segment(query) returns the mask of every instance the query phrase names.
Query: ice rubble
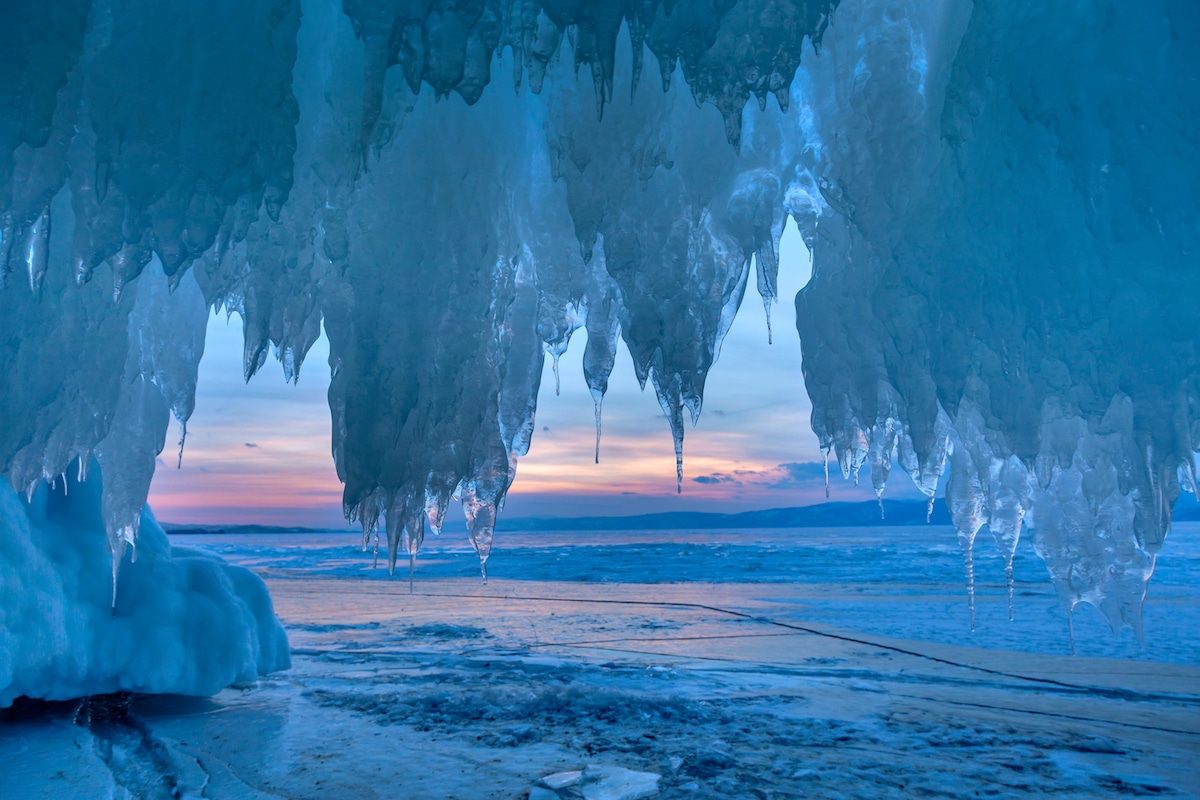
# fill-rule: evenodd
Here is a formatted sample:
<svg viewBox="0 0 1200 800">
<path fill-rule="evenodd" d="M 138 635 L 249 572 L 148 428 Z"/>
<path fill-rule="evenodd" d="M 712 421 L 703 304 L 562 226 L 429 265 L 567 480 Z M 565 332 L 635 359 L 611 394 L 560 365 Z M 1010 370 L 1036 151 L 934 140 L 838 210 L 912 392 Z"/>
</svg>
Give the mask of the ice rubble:
<svg viewBox="0 0 1200 800">
<path fill-rule="evenodd" d="M 665 3 L 367 0 L 224 0 L 203 4 L 141 0 L 51 0 L 0 9 L 0 314 L 0 370 L 5 376 L 0 461 L 13 487 L 32 493 L 71 464 L 98 460 L 104 472 L 103 518 L 116 563 L 134 537 L 170 412 L 186 423 L 207 307 L 222 306 L 243 318 L 247 380 L 274 349 L 291 381 L 324 322 L 331 344 L 333 449 L 348 514 L 411 560 L 457 496 L 485 572 L 495 518 L 531 439 L 544 353 L 557 359 L 578 327 L 588 328 L 585 377 L 595 399 L 598 459 L 601 404 L 620 337 L 631 353 L 639 381 L 652 383 L 672 430 L 681 481 L 685 409 L 694 421 L 723 335 L 741 303 L 751 268 L 768 311 L 775 299 L 779 235 L 790 216 L 814 254 L 814 280 L 796 299 L 815 432 L 849 478 L 866 463 L 881 497 L 894 459 L 932 501 L 942 475 L 970 577 L 972 545 L 985 524 L 1007 559 L 1028 525 L 1068 607 L 1089 601 L 1117 625 L 1139 626 L 1140 601 L 1181 487 L 1194 490 L 1200 418 L 1197 132 L 1200 10 L 1182 0 L 1114 4 L 889 0 L 677 0 Z"/>
</svg>

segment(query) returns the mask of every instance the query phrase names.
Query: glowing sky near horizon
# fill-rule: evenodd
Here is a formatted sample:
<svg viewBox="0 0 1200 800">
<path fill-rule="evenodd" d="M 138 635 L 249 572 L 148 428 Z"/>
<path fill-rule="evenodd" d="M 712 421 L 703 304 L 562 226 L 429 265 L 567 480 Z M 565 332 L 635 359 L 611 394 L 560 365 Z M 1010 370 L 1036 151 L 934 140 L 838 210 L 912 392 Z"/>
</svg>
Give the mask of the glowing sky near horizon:
<svg viewBox="0 0 1200 800">
<path fill-rule="evenodd" d="M 752 278 L 742 307 L 708 379 L 700 423 L 685 434 L 684 493 L 676 494 L 674 452 L 669 430 L 651 386 L 641 392 L 622 343 L 604 406 L 600 464 L 595 464 L 593 401 L 581 373 L 586 330 L 578 330 L 560 363 L 561 395 L 557 395 L 549 356 L 539 394 L 536 431 L 530 453 L 521 460 L 504 512 L 505 517 L 618 515 L 685 510 L 729 512 L 810 504 L 824 499 L 824 481 L 817 441 L 809 422 L 811 407 L 803 385 L 793 297 L 810 277 L 810 260 L 795 228 L 789 224 L 781 246 L 780 301 L 772 308 L 774 343 L 768 346 L 766 316 Z M 323 335 L 306 358 L 298 384 L 285 384 L 278 366 L 268 364 L 247 386 L 242 379 L 242 337 L 239 317 L 211 319 L 199 377 L 196 411 L 191 420 L 181 470 L 161 459 L 149 501 L 159 518 L 172 523 L 289 525 L 342 528 L 341 489 L 331 458 L 330 419 L 326 397 L 329 380 L 327 341 Z M 858 487 L 842 480 L 833 462 L 832 500 L 868 500 L 874 497 L 868 478 Z M 895 474 L 888 496 L 915 496 L 906 477 Z"/>
</svg>

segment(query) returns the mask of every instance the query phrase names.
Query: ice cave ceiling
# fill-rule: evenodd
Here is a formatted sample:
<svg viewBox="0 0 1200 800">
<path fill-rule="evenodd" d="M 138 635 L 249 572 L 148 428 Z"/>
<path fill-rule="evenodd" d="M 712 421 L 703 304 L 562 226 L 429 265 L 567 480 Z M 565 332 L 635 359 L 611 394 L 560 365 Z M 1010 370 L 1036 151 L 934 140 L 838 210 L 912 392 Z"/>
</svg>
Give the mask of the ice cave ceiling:
<svg viewBox="0 0 1200 800">
<path fill-rule="evenodd" d="M 275 352 L 291 380 L 324 324 L 331 346 L 333 449 L 347 514 L 385 530 L 391 553 L 415 551 L 459 496 L 475 548 L 486 563 L 496 514 L 530 443 L 544 356 L 558 357 L 577 328 L 587 327 L 584 375 L 595 399 L 599 453 L 601 403 L 620 339 L 661 400 L 681 466 L 685 419 L 700 414 L 705 381 L 752 274 L 768 310 L 775 301 L 779 238 L 790 217 L 813 253 L 814 278 L 795 300 L 814 430 L 849 478 L 865 463 L 880 494 L 894 460 L 930 498 L 947 469 L 946 502 L 966 553 L 984 526 L 1009 558 L 1027 526 L 1068 607 L 1089 601 L 1115 625 L 1140 626 L 1140 604 L 1181 488 L 1195 492 L 1200 412 L 1200 8 L 1191 0 L 673 0 L 11 0 L 0 5 L 0 464 L 19 492 L 96 462 L 103 474 L 102 516 L 115 554 L 132 543 L 172 415 L 183 424 L 191 413 L 208 309 L 222 306 L 242 316 L 247 379 Z"/>
</svg>

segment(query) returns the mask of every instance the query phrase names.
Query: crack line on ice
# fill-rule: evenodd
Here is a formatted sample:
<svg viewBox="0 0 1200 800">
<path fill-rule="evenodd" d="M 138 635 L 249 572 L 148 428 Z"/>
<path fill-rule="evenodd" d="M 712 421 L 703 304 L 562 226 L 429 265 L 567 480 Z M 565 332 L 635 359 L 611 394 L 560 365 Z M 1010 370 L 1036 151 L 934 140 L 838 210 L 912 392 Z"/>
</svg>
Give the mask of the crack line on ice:
<svg viewBox="0 0 1200 800">
<path fill-rule="evenodd" d="M 414 596 L 460 599 L 481 599 L 589 604 L 628 605 L 671 608 L 687 608 L 704 610 L 845 642 L 871 647 L 957 668 L 1086 693 L 1125 699 L 1136 697 L 1158 697 L 1175 701 L 1194 699 L 1189 696 L 1147 694 L 1065 682 L 1049 678 L 1034 677 L 956 661 L 909 649 L 779 621 L 767 617 L 699 603 L 602 599 L 586 599 L 517 595 L 497 595 L 425 592 Z"/>
<path fill-rule="evenodd" d="M 1200 736 L 1200 731 L 1160 727 L 1116 720 L 1076 715 L 1008 706 L 1002 706 L 983 703 L 926 697 L 921 695 L 896 694 L 895 696 L 915 700 L 991 710 L 1005 712 L 1012 712 L 1100 724 L 1105 724 L 1151 731 L 1194 736 Z"/>
</svg>

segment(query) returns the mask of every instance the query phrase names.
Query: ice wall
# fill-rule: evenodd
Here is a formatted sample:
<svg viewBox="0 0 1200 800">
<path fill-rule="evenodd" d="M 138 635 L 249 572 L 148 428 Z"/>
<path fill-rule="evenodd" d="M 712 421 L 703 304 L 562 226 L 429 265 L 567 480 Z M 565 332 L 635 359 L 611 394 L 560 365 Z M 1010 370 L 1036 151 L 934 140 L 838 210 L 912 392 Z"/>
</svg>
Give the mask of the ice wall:
<svg viewBox="0 0 1200 800">
<path fill-rule="evenodd" d="M 670 426 L 682 485 L 685 419 L 700 414 L 706 381 L 752 274 L 768 313 L 775 300 L 779 234 L 790 216 L 814 254 L 814 278 L 796 301 L 815 431 L 849 479 L 866 463 L 881 497 L 894 461 L 933 500 L 942 475 L 970 581 L 972 547 L 984 526 L 1008 559 L 1028 526 L 1068 606 L 1092 602 L 1116 625 L 1139 626 L 1140 602 L 1180 489 L 1195 489 L 1194 453 L 1200 445 L 1197 250 L 1198 10 L 1184 1 L 1037 4 L 1031 0 L 729 0 L 432 3 L 414 0 L 245 0 L 199 4 L 157 0 L 52 0 L 0 8 L 6 58 L 0 68 L 0 402 L 0 464 L 14 488 L 32 493 L 75 460 L 104 469 L 103 519 L 115 560 L 133 539 L 170 415 L 187 422 L 207 307 L 223 307 L 243 318 L 247 380 L 275 353 L 292 380 L 324 323 L 331 343 L 333 450 L 348 516 L 362 520 L 365 542 L 386 533 L 389 559 L 412 558 L 457 497 L 485 571 L 496 516 L 532 439 L 543 357 L 561 355 L 575 330 L 586 326 L 585 378 L 595 399 L 599 459 L 602 401 L 620 340 L 630 350 L 638 379 L 653 386 Z"/>
<path fill-rule="evenodd" d="M 1141 600 L 1182 486 L 1195 490 L 1194 452 L 1199 445 L 1200 274 L 1196 270 L 1200 97 L 1200 58 L 1187 41 L 1200 30 L 1200 11 L 1187 3 L 1044 3 L 913 4 L 906 13 L 844 3 L 826 39 L 826 57 L 812 62 L 808 75 L 823 154 L 816 174 L 827 206 L 818 224 L 813 281 L 796 300 L 815 430 L 848 470 L 889 450 L 898 435 L 900 463 L 922 487 L 932 488 L 951 451 L 947 500 L 968 557 L 974 536 L 985 524 L 1008 560 L 1024 525 L 1028 524 L 1068 609 L 1083 600 L 1099 607 L 1113 625 L 1140 628 Z"/>
</svg>

